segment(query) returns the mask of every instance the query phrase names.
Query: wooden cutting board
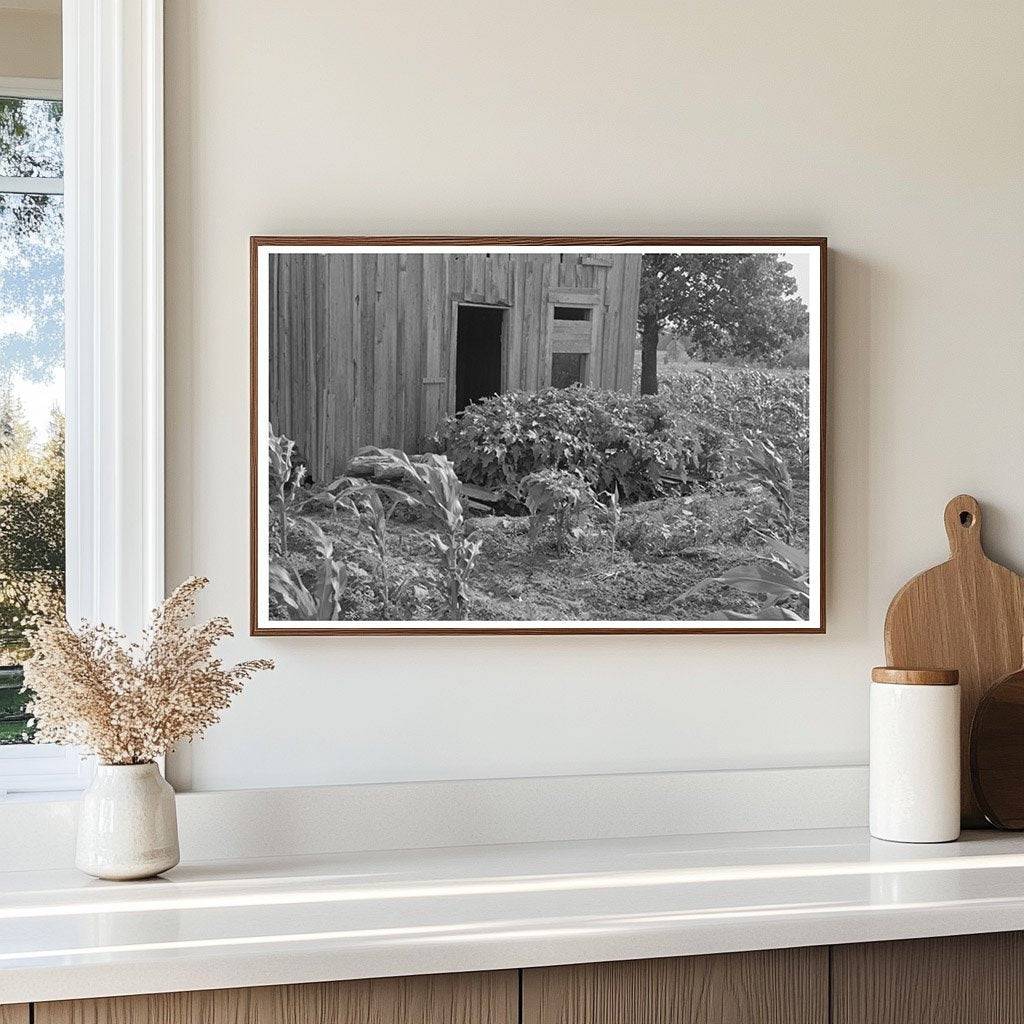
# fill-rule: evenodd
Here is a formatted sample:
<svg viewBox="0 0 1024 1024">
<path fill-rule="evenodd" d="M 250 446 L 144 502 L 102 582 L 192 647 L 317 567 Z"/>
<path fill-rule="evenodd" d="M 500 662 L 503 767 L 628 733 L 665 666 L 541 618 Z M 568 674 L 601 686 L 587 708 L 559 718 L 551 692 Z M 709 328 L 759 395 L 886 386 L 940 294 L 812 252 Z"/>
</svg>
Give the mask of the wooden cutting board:
<svg viewBox="0 0 1024 1024">
<path fill-rule="evenodd" d="M 888 665 L 900 668 L 958 668 L 962 695 L 961 752 L 961 816 L 965 827 L 983 827 L 986 821 L 972 792 L 969 751 L 970 730 L 977 704 L 990 686 L 1020 667 L 1021 640 L 1024 635 L 1024 578 L 987 558 L 982 547 L 982 512 L 978 502 L 969 495 L 958 495 L 947 504 L 944 515 L 951 559 L 914 577 L 900 589 L 891 602 L 885 620 L 885 652 Z"/>
</svg>

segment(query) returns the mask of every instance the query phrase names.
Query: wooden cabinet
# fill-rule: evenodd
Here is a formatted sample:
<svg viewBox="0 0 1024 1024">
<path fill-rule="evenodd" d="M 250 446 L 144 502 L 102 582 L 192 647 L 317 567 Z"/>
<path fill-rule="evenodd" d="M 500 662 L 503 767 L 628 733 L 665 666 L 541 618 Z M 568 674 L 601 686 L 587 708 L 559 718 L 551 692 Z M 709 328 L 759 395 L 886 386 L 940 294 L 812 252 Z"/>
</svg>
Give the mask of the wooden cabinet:
<svg viewBox="0 0 1024 1024">
<path fill-rule="evenodd" d="M 832 1024 L 1024 1024 L 1024 933 L 995 933 L 991 934 L 832 946 Z"/>
<path fill-rule="evenodd" d="M 35 1005 L 34 1024 L 516 1024 L 518 1017 L 518 971 L 500 972 L 427 976 L 330 983 L 219 990 L 44 1003 Z M 0 1016 L 0 1024 L 9 1023 Z"/>
<path fill-rule="evenodd" d="M 522 972 L 522 1024 L 737 1024 L 825 1024 L 828 1020 L 828 950 L 821 947 L 534 969 Z"/>
<path fill-rule="evenodd" d="M 142 1024 L 1024 1024 L 1024 933 L 996 934 L 739 953 L 488 972 L 37 1003 L 32 1016 L 27 1006 L 0 1006 L 0 1024 Z"/>
</svg>

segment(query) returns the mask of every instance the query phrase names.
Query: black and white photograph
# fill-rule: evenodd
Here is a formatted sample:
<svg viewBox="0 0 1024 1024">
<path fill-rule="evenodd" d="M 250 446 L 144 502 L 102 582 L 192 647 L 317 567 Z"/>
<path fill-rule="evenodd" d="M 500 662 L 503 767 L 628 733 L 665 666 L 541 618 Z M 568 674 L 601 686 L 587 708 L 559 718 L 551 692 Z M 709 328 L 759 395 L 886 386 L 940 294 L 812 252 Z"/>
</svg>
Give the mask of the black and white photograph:
<svg viewBox="0 0 1024 1024">
<path fill-rule="evenodd" d="M 579 632 L 824 631 L 822 481 L 825 243 L 819 239 L 737 241 L 612 239 L 252 239 L 252 629 L 255 634 L 350 632 Z"/>
</svg>

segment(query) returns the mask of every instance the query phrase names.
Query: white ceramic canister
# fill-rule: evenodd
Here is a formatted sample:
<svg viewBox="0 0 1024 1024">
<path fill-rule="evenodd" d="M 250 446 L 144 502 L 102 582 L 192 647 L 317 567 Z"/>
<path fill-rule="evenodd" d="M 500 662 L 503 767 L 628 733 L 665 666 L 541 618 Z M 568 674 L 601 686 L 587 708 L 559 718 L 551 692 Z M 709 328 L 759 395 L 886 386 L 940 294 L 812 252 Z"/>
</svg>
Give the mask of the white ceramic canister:
<svg viewBox="0 0 1024 1024">
<path fill-rule="evenodd" d="M 176 865 L 179 860 L 179 849 L 174 791 L 162 776 L 156 763 L 134 765 L 97 765 L 92 783 L 81 797 L 75 865 L 82 871 L 99 878 L 115 880 L 139 879 L 153 876 Z"/>
<path fill-rule="evenodd" d="M 960 734 L 961 694 L 956 670 L 877 668 L 873 670 L 870 700 L 870 834 L 877 839 L 909 843 L 935 843 L 956 840 L 960 833 Z"/>
</svg>

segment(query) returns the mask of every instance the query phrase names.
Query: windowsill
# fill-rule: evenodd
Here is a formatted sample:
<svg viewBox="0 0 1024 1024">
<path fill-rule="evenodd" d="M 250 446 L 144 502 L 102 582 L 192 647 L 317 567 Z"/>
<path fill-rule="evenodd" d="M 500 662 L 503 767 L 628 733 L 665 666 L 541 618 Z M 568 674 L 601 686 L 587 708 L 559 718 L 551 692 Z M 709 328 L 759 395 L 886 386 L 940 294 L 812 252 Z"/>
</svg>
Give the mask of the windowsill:
<svg viewBox="0 0 1024 1024">
<path fill-rule="evenodd" d="M 870 840 L 863 829 L 822 830 L 499 845 L 184 864 L 159 879 L 135 884 L 101 883 L 69 870 L 0 873 L 0 1003 L 122 994 L 507 968 L 1024 929 L 1024 836 L 968 832 L 960 843 L 909 847 Z"/>
</svg>

